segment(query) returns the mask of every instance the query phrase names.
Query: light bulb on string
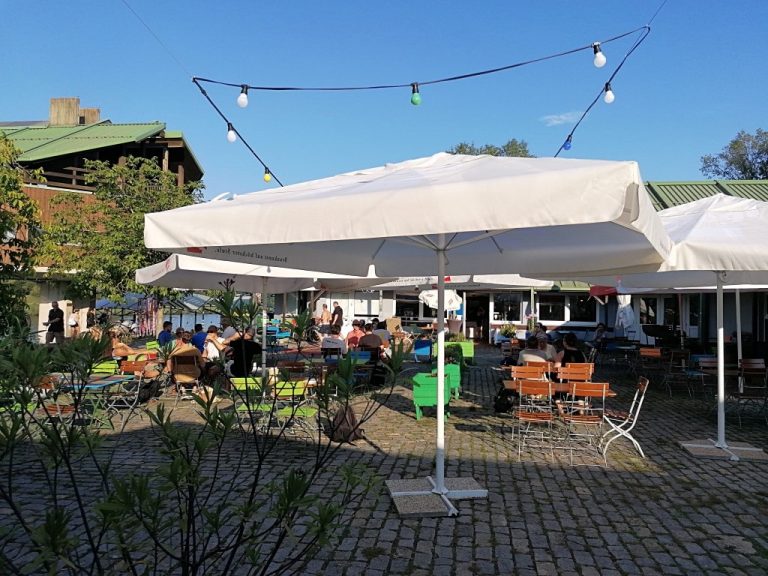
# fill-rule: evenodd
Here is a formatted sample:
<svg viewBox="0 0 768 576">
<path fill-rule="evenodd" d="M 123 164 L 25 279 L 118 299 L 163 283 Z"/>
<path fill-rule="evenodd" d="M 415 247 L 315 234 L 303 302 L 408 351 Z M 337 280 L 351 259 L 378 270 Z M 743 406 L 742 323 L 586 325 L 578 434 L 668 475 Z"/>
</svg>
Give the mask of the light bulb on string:
<svg viewBox="0 0 768 576">
<path fill-rule="evenodd" d="M 593 47 L 594 57 L 593 62 L 596 68 L 601 68 L 605 65 L 607 60 L 601 49 L 601 46 L 599 42 L 595 42 L 592 46 Z"/>
<path fill-rule="evenodd" d="M 248 105 L 248 85 L 242 85 L 241 92 L 237 99 L 237 105 L 241 108 L 246 108 Z"/>
<path fill-rule="evenodd" d="M 605 84 L 604 93 L 605 91 L 604 98 L 604 102 L 608 104 L 610 104 L 614 102 L 615 98 L 615 96 L 612 90 L 610 82 Z"/>
<path fill-rule="evenodd" d="M 571 149 L 572 147 L 572 135 L 568 135 L 562 147 L 563 149 L 567 151 Z"/>
<path fill-rule="evenodd" d="M 416 106 L 420 105 L 422 100 L 419 91 L 419 87 L 418 83 L 412 83 L 411 85 L 412 91 L 412 95 L 410 101 L 412 105 Z"/>
<path fill-rule="evenodd" d="M 237 135 L 232 124 L 233 123 L 227 123 L 227 139 L 230 143 L 234 143 L 237 139 Z"/>
<path fill-rule="evenodd" d="M 268 183 L 272 180 L 272 175 L 269 169 L 270 168 L 265 167 L 263 178 L 264 181 Z"/>
</svg>

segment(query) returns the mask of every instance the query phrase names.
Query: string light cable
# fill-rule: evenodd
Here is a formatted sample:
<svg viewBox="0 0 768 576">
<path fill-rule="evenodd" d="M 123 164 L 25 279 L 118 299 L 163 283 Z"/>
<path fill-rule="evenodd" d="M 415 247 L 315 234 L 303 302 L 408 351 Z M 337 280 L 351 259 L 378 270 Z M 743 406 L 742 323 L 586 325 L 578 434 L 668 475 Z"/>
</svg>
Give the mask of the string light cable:
<svg viewBox="0 0 768 576">
<path fill-rule="evenodd" d="M 641 38 L 627 54 L 611 77 L 612 80 L 623 63 L 650 31 L 649 26 L 644 26 L 603 40 L 552 54 L 499 67 L 455 75 L 447 77 L 417 82 L 352 86 L 273 86 L 255 85 L 239 82 L 231 82 L 193 76 L 192 81 L 225 123 L 227 128 L 227 140 L 232 144 L 239 138 L 254 157 L 264 168 L 264 181 L 269 182 L 273 179 L 282 187 L 281 182 L 235 127 L 233 123 L 215 103 L 202 85 L 207 84 L 236 88 L 240 90 L 235 102 L 241 108 L 247 107 L 249 102 L 248 91 L 268 91 L 277 92 L 300 91 L 331 92 L 384 90 L 409 88 L 411 92 L 410 103 L 417 106 L 423 102 L 419 87 L 459 81 L 498 73 L 567 56 L 584 51 L 591 51 L 594 55 L 593 64 L 601 69 L 607 61 L 601 47 L 641 32 Z M 594 101 L 576 125 L 580 124 L 587 112 L 594 106 Z M 572 132 L 567 140 L 569 150 L 572 139 Z M 610 91 L 612 103 L 613 94 Z"/>
<path fill-rule="evenodd" d="M 558 157 L 563 150 L 567 151 L 571 149 L 573 141 L 574 134 L 584 119 L 595 106 L 602 96 L 606 104 L 610 104 L 614 102 L 615 98 L 612 87 L 612 83 L 628 59 L 646 39 L 651 30 L 650 25 L 647 25 L 637 30 L 642 30 L 643 32 L 630 48 L 624 56 L 605 84 L 584 111 L 554 155 L 554 157 Z M 658 13 L 658 9 L 654 17 Z"/>
<path fill-rule="evenodd" d="M 252 91 L 299 91 L 332 92 L 382 90 L 410 88 L 413 95 L 418 94 L 420 87 L 458 81 L 502 72 L 570 55 L 584 51 L 591 51 L 596 54 L 601 53 L 602 59 L 596 59 L 595 65 L 601 68 L 605 61 L 601 47 L 646 30 L 649 26 L 644 26 L 603 40 L 552 54 L 499 67 L 466 73 L 447 77 L 417 82 L 349 86 L 275 86 L 255 85 L 239 82 L 231 82 L 199 77 L 194 77 L 192 82 L 212 84 L 236 88 L 242 91 L 238 99 L 238 103 L 242 108 L 242 95 L 246 95 L 245 102 L 247 106 L 247 92 Z"/>
</svg>

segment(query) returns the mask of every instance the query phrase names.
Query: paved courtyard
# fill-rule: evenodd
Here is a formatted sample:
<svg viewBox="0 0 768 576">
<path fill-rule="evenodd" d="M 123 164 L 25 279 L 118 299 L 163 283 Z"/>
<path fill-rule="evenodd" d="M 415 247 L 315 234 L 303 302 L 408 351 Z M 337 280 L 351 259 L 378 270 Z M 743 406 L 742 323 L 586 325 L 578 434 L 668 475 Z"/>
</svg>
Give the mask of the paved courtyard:
<svg viewBox="0 0 768 576">
<path fill-rule="evenodd" d="M 454 501 L 460 512 L 458 518 L 399 518 L 385 487 L 367 496 L 352 512 L 346 531 L 303 569 L 303 573 L 322 574 L 736 574 L 768 574 L 768 462 L 696 459 L 678 447 L 680 441 L 714 436 L 715 420 L 701 398 L 692 399 L 680 392 L 671 399 L 654 381 L 635 432 L 648 456 L 644 461 L 624 439 L 613 443 L 607 468 L 595 465 L 599 460 L 576 458 L 574 467 L 562 453 L 553 462 L 526 452 L 519 462 L 516 442 L 511 433 L 511 416 L 494 414 L 491 403 L 499 385 L 499 351 L 491 347 L 478 349 L 476 365 L 468 370 L 460 401 L 453 401 L 446 427 L 448 477 L 472 476 L 490 491 L 487 499 Z M 424 418 L 416 422 L 408 385 L 398 385 L 390 399 L 365 426 L 366 438 L 337 452 L 333 465 L 354 461 L 369 465 L 383 479 L 423 477 L 433 472 L 435 425 L 434 411 L 427 409 Z M 148 426 L 147 419 L 132 421 L 118 464 L 127 468 L 154 465 L 142 429 Z M 728 438 L 768 449 L 768 427 L 764 420 L 728 421 Z M 608 380 L 620 395 L 612 402 L 618 407 L 630 403 L 635 379 L 621 366 L 604 364 L 596 377 Z M 311 450 L 296 439 L 271 462 L 270 479 L 283 467 L 307 457 Z M 195 417 L 188 405 L 178 411 L 178 418 L 193 422 Z M 9 523 L 8 511 L 0 508 L 0 524 Z M 6 550 L 13 554 L 13 538 Z M 32 512 L 41 509 L 30 503 Z"/>
</svg>

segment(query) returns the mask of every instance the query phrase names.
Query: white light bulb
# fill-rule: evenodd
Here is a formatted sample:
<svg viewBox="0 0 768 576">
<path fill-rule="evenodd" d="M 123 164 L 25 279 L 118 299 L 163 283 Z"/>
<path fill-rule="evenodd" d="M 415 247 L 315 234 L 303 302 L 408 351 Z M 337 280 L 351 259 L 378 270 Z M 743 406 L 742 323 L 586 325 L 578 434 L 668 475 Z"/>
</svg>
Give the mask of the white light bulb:
<svg viewBox="0 0 768 576">
<path fill-rule="evenodd" d="M 227 133 L 227 139 L 230 143 L 234 143 L 237 139 L 237 135 L 234 129 L 230 128 Z"/>
<path fill-rule="evenodd" d="M 237 105 L 242 108 L 246 108 L 248 105 L 248 97 L 246 93 L 242 92 L 237 98 Z"/>
<path fill-rule="evenodd" d="M 607 60 L 605 56 L 602 52 L 601 47 L 599 42 L 595 42 L 592 46 L 593 47 L 594 57 L 593 63 L 597 68 L 601 68 L 605 65 Z"/>
<path fill-rule="evenodd" d="M 601 68 L 605 65 L 607 60 L 605 56 L 602 52 L 599 52 L 595 55 L 594 60 L 594 64 L 597 68 Z"/>
<path fill-rule="evenodd" d="M 606 104 L 610 104 L 615 101 L 615 96 L 612 90 L 611 84 L 606 82 L 604 89 L 604 101 Z"/>
</svg>

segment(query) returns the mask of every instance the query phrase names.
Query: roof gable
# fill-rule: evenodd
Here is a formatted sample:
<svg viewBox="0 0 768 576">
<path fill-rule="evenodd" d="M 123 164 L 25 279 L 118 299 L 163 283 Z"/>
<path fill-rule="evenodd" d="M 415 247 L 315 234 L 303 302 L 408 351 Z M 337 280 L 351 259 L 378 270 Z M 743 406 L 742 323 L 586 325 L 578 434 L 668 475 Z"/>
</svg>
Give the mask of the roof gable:
<svg viewBox="0 0 768 576">
<path fill-rule="evenodd" d="M 74 126 L 17 126 L 9 127 L 0 125 L 0 132 L 13 142 L 22 152 L 18 161 L 30 162 L 107 147 L 141 141 L 161 134 L 165 128 L 165 124 L 160 122 L 129 124 L 113 124 L 107 121 L 95 124 Z"/>
</svg>

